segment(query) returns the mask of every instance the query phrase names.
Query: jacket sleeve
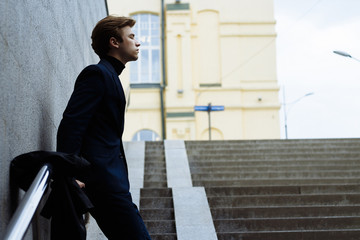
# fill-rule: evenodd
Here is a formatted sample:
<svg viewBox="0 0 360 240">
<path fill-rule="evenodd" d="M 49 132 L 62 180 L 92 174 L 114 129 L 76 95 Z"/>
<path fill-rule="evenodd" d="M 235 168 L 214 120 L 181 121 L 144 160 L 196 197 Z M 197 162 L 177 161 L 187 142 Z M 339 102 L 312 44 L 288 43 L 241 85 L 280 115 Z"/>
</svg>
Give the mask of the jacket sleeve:
<svg viewBox="0 0 360 240">
<path fill-rule="evenodd" d="M 77 79 L 75 85 L 75 87 L 63 115 L 63 118 L 60 123 L 57 135 L 57 151 L 72 154 L 79 154 L 81 149 L 83 137 L 86 131 L 88 125 L 97 108 L 98 108 L 105 91 L 104 78 L 99 68 L 93 65 L 84 69 Z"/>
</svg>

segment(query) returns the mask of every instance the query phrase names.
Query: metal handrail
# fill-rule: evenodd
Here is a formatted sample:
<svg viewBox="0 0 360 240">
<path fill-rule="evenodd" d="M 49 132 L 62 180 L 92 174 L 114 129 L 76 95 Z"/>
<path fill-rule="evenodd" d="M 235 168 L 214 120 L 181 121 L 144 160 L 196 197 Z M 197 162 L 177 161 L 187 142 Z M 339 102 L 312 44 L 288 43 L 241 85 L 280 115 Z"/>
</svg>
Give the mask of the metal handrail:
<svg viewBox="0 0 360 240">
<path fill-rule="evenodd" d="M 6 240 L 17 240 L 22 239 L 24 235 L 30 224 L 32 218 L 51 180 L 51 167 L 49 164 L 45 164 L 40 170 L 26 193 L 21 201 L 21 202 L 14 214 L 8 226 L 3 239 Z"/>
</svg>

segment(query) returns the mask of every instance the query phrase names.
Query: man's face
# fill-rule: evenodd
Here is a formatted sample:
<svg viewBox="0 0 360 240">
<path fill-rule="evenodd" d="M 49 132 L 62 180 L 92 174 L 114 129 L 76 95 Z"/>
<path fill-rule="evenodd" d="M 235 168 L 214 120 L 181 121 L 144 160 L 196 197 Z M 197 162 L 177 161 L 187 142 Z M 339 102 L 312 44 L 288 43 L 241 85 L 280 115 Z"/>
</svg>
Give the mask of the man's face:
<svg viewBox="0 0 360 240">
<path fill-rule="evenodd" d="M 123 41 L 119 43 L 119 53 L 122 59 L 124 64 L 127 62 L 132 61 L 136 61 L 138 58 L 139 49 L 140 43 L 135 39 L 135 35 L 132 31 L 131 27 L 130 26 L 126 26 L 121 29 L 121 34 Z"/>
</svg>

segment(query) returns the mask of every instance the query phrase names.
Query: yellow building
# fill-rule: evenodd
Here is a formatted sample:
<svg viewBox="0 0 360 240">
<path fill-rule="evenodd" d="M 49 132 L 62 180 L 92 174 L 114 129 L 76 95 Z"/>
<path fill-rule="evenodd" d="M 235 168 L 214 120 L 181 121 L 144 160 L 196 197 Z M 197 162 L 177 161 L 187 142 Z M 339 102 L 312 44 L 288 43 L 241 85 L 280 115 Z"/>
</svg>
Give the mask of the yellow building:
<svg viewBox="0 0 360 240">
<path fill-rule="evenodd" d="M 208 140 L 211 133 L 211 140 L 236 139 L 259 139 L 280 138 L 280 126 L 279 115 L 280 105 L 278 97 L 279 88 L 276 75 L 275 23 L 273 9 L 273 0 L 209 0 L 165 1 L 163 5 L 161 0 L 134 0 L 130 1 L 108 0 L 109 13 L 136 18 L 137 23 L 133 30 L 141 43 L 139 61 L 129 63 L 121 77 L 128 99 L 124 140 L 160 140 L 164 137 L 167 139 Z M 224 106 L 224 111 L 212 111 L 210 125 L 208 111 L 194 111 L 195 106 L 209 106 Z M 162 48 L 162 38 L 164 34 L 164 52 Z M 212 128 L 209 135 L 209 124 Z M 166 13 L 162 19 L 162 12 Z"/>
</svg>

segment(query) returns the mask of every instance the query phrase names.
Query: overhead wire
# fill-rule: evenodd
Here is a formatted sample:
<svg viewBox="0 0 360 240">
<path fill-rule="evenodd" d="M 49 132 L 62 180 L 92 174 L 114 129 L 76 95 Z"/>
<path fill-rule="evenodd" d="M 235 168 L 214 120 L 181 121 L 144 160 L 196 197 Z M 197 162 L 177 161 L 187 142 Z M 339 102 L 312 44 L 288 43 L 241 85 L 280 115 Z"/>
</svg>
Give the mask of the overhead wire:
<svg viewBox="0 0 360 240">
<path fill-rule="evenodd" d="M 253 59 L 257 56 L 263 51 L 271 45 L 276 39 L 276 37 L 274 37 L 260 49 L 243 62 L 231 71 L 219 79 L 222 80 L 228 77 L 241 68 L 247 64 Z M 319 3 L 323 1 L 324 0 L 317 0 L 314 4 L 301 15 L 291 24 L 290 24 L 287 28 L 282 34 L 286 33 L 291 30 L 289 29 L 294 29 L 293 26 L 295 25 L 301 20 L 309 14 Z"/>
</svg>

